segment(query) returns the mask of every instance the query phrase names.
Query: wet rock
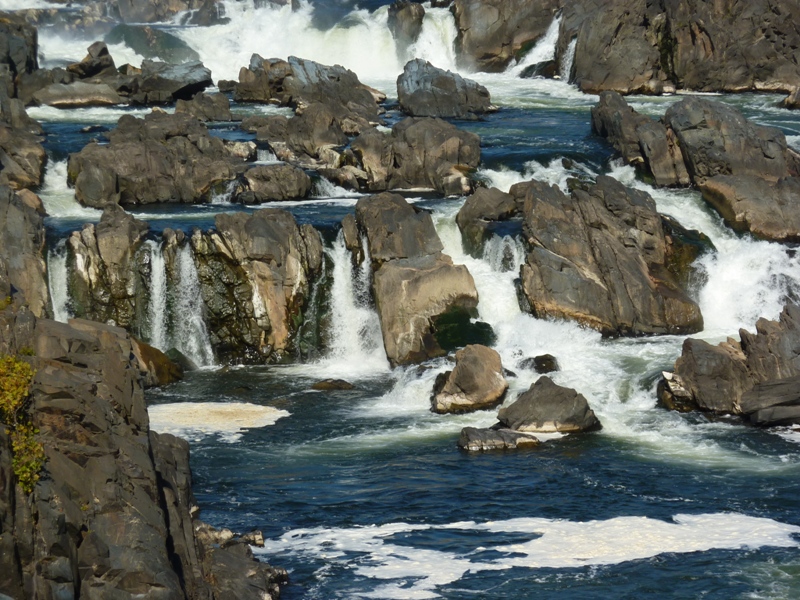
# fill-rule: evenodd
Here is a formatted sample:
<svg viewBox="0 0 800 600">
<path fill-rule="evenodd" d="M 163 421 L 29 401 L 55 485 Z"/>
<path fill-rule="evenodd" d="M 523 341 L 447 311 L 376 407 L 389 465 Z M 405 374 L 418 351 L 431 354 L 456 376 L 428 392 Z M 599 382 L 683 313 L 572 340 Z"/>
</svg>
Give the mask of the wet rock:
<svg viewBox="0 0 800 600">
<path fill-rule="evenodd" d="M 34 208 L 26 203 L 24 197 L 4 185 L 0 190 L 0 278 L 21 292 L 27 300 L 30 311 L 37 317 L 45 317 L 50 310 L 45 257 L 45 234 L 43 216 Z M 12 295 L 10 290 L 0 298 L 0 302 L 5 303 L 6 297 Z"/>
<path fill-rule="evenodd" d="M 68 65 L 66 69 L 81 79 L 98 76 L 101 77 L 105 74 L 116 75 L 116 69 L 114 61 L 110 54 L 106 44 L 98 41 L 89 46 L 87 56 L 79 62 Z"/>
<path fill-rule="evenodd" d="M 559 74 L 559 66 L 557 60 L 549 60 L 531 65 L 525 68 L 519 75 L 520 78 L 540 78 L 551 79 L 558 78 Z"/>
<path fill-rule="evenodd" d="M 39 136 L 42 132 L 41 126 L 27 115 L 21 101 L 11 98 L 0 89 L 0 186 L 5 185 L 16 189 L 37 187 L 42 183 L 47 156 Z"/>
<path fill-rule="evenodd" d="M 144 388 L 162 386 L 179 381 L 183 379 L 183 369 L 178 363 L 174 362 L 165 354 L 156 348 L 142 341 L 132 337 L 131 341 L 133 354 L 138 364 L 139 369 L 142 374 L 142 384 Z"/>
<path fill-rule="evenodd" d="M 599 421 L 583 396 L 572 389 L 556 385 L 548 376 L 542 376 L 532 385 L 528 391 L 520 395 L 515 402 L 499 411 L 498 418 L 502 426 L 516 431 L 545 433 L 558 432 L 566 433 L 595 431 L 601 428 Z"/>
<path fill-rule="evenodd" d="M 671 273 L 667 268 L 675 245 L 667 244 L 663 220 L 655 210 L 655 203 L 646 193 L 625 187 L 613 178 L 600 176 L 595 185 L 574 187 L 570 198 L 555 187 L 535 181 L 519 184 L 514 193 L 525 193 L 525 233 L 530 250 L 527 260 L 521 269 L 522 289 L 534 314 L 540 317 L 567 318 L 599 330 L 606 335 L 634 335 L 668 333 L 689 333 L 701 330 L 703 321 L 699 308 L 679 285 L 681 273 Z"/>
<path fill-rule="evenodd" d="M 505 193 L 495 188 L 479 188 L 470 196 L 466 200 L 456 216 L 456 222 L 462 234 L 462 239 L 465 250 L 473 256 L 482 257 L 484 244 L 492 235 L 492 230 L 495 223 L 518 218 L 522 212 L 523 203 L 521 198 L 516 198 L 509 193 Z"/>
<path fill-rule="evenodd" d="M 304 171 L 290 165 L 282 164 L 274 165 L 260 165 L 252 167 L 243 173 L 241 183 L 236 190 L 232 200 L 246 204 L 253 204 L 265 202 L 303 199 L 307 197 L 311 189 L 311 179 Z"/>
<path fill-rule="evenodd" d="M 425 10 L 422 4 L 406 0 L 397 0 L 390 5 L 388 11 L 388 27 L 395 39 L 398 51 L 398 55 L 404 56 L 408 47 L 415 43 L 421 31 L 425 14 Z"/>
<path fill-rule="evenodd" d="M 770 425 L 800 423 L 800 385 L 798 381 L 800 372 L 800 306 L 787 304 L 777 321 L 758 319 L 755 335 L 743 329 L 739 331 L 741 342 L 731 339 L 714 346 L 700 340 L 690 338 L 684 341 L 681 357 L 675 362 L 674 373 L 666 375 L 659 389 L 662 401 L 681 410 L 694 409 L 720 414 L 742 415 L 758 425 Z"/>
<path fill-rule="evenodd" d="M 177 64 L 200 60 L 199 54 L 181 39 L 164 30 L 141 25 L 118 24 L 105 36 L 105 41 L 112 44 L 123 44 L 144 58 L 153 60 L 157 59 L 172 64 Z"/>
<path fill-rule="evenodd" d="M 459 448 L 468 451 L 486 451 L 525 448 L 539 446 L 539 440 L 531 434 L 520 432 L 505 428 L 484 428 L 464 427 L 461 432 L 458 442 Z"/>
<path fill-rule="evenodd" d="M 33 102 L 38 105 L 46 105 L 58 108 L 79 108 L 95 106 L 111 106 L 123 103 L 123 99 L 108 85 L 104 83 L 88 83 L 79 81 L 68 84 L 55 83 L 39 90 L 33 94 Z"/>
<path fill-rule="evenodd" d="M 189 100 L 196 94 L 213 85 L 211 77 L 211 71 L 198 61 L 185 62 L 177 65 L 149 60 L 143 60 L 141 68 L 141 76 L 137 78 L 136 92 L 131 95 L 131 101 L 140 104 L 169 104 L 180 99 Z"/>
<path fill-rule="evenodd" d="M 411 116 L 422 117 L 443 117 L 473 119 L 494 109 L 488 89 L 474 81 L 466 79 L 455 73 L 437 68 L 430 63 L 421 59 L 414 59 L 406 64 L 403 72 L 397 79 L 398 99 L 402 110 Z"/>
<path fill-rule="evenodd" d="M 312 390 L 323 391 L 346 391 L 355 389 L 355 386 L 345 380 L 337 379 L 327 379 L 316 383 L 311 386 Z"/>
<path fill-rule="evenodd" d="M 292 214 L 278 209 L 262 209 L 250 215 L 244 213 L 220 214 L 215 219 L 216 229 L 204 233 L 197 229 L 190 238 L 205 308 L 211 341 L 216 355 L 223 361 L 261 364 L 279 359 L 290 351 L 309 300 L 313 283 L 321 272 L 323 251 L 320 234 L 310 225 L 298 226 Z"/>
<path fill-rule="evenodd" d="M 796 88 L 796 89 L 789 93 L 785 99 L 781 103 L 781 107 L 793 110 L 800 109 L 800 88 Z"/>
<path fill-rule="evenodd" d="M 176 103 L 175 113 L 187 113 L 203 121 L 227 122 L 232 120 L 229 100 L 225 95 L 220 93 L 214 94 L 208 94 L 201 92 L 196 95 L 190 100 L 178 100 Z"/>
<path fill-rule="evenodd" d="M 106 145 L 90 143 L 79 152 L 70 155 L 68 167 L 68 181 L 75 186 L 77 200 L 87 206 L 101 208 L 113 204 L 130 205 L 169 202 L 195 203 L 208 201 L 216 187 L 234 179 L 245 169 L 244 161 L 222 140 L 210 135 L 205 125 L 189 115 L 154 112 L 141 119 L 128 115 L 121 117 L 116 129 L 108 133 L 110 143 Z"/>
<path fill-rule="evenodd" d="M 512 60 L 518 59 L 534 45 L 544 34 L 562 3 L 557 0 L 537 0 L 533 1 L 521 0 L 455 0 L 452 8 L 458 33 L 456 47 L 460 64 L 465 67 L 481 71 L 494 72 L 503 71 Z"/>
<path fill-rule="evenodd" d="M 456 364 L 453 370 L 442 374 L 437 378 L 431 399 L 431 410 L 438 414 L 472 412 L 496 407 L 503 401 L 508 385 L 503 373 L 500 355 L 493 349 L 478 345 L 469 345 L 457 352 L 455 356 Z"/>
<path fill-rule="evenodd" d="M 537 373 L 544 374 L 560 370 L 560 369 L 557 359 L 553 356 L 549 354 L 546 354 L 526 359 L 520 363 L 522 367 L 535 370 Z"/>
</svg>

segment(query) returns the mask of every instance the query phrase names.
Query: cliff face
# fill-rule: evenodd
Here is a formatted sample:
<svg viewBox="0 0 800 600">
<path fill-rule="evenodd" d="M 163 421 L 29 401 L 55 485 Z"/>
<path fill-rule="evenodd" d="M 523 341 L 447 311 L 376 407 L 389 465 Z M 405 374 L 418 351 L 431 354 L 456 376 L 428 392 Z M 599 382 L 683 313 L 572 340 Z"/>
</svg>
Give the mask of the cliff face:
<svg viewBox="0 0 800 600">
<path fill-rule="evenodd" d="M 159 599 L 266 598 L 276 597 L 286 572 L 255 561 L 248 545 L 228 532 L 219 532 L 195 519 L 197 511 L 191 489 L 188 444 L 180 439 L 150 431 L 144 397 L 130 337 L 123 329 L 75 319 L 69 325 L 35 317 L 7 284 L 2 296 L 10 295 L 12 303 L 0 312 L 0 353 L 18 355 L 35 369 L 29 411 L 47 456 L 41 478 L 30 495 L 24 493 L 13 475 L 11 449 L 6 427 L 0 425 L 0 592 L 15 598 L 124 598 L 143 597 Z"/>
</svg>

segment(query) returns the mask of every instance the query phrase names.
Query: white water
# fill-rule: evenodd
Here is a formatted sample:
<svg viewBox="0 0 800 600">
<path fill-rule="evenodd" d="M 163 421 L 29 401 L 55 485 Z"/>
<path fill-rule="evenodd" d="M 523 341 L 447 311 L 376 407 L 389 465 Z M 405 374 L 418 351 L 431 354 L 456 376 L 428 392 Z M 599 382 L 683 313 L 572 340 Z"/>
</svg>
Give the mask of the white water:
<svg viewBox="0 0 800 600">
<path fill-rule="evenodd" d="M 457 581 L 466 575 L 484 571 L 499 571 L 517 568 L 578 568 L 597 565 L 613 565 L 669 553 L 691 553 L 711 550 L 771 547 L 794 548 L 800 545 L 796 537 L 800 527 L 734 513 L 716 513 L 693 515 L 675 515 L 671 522 L 642 517 L 618 517 L 602 521 L 577 522 L 539 518 L 521 518 L 483 523 L 463 522 L 444 525 L 393 523 L 369 527 L 295 529 L 276 539 L 266 540 L 264 548 L 254 549 L 256 553 L 270 557 L 282 552 L 304 555 L 352 571 L 357 579 L 371 580 L 370 591 L 356 594 L 361 597 L 389 599 L 419 599 L 438 598 L 437 588 Z M 446 531 L 473 532 L 477 536 L 488 533 L 526 535 L 530 541 L 510 544 L 496 544 L 460 554 L 429 549 L 423 544 L 414 545 L 414 535 Z"/>
<path fill-rule="evenodd" d="M 566 82 L 569 82 L 573 68 L 577 42 L 577 37 L 570 42 L 566 54 L 562 60 L 559 69 L 559 73 L 562 80 Z"/>
<path fill-rule="evenodd" d="M 168 433 L 194 441 L 205 436 L 218 435 L 223 442 L 234 443 L 239 440 L 246 429 L 258 428 L 273 425 L 278 419 L 289 416 L 289 412 L 271 407 L 239 402 L 183 402 L 177 403 L 152 405 L 148 407 L 151 429 L 160 433 Z"/>
<path fill-rule="evenodd" d="M 542 38 L 536 44 L 522 59 L 520 62 L 506 70 L 511 75 L 519 76 L 527 67 L 547 61 L 551 61 L 555 59 L 556 53 L 556 47 L 558 40 L 560 23 L 561 19 L 559 14 L 553 21 Z"/>
<path fill-rule="evenodd" d="M 69 298 L 68 281 L 67 258 L 66 239 L 59 241 L 56 246 L 48 249 L 47 262 L 48 283 L 53 313 L 53 319 L 57 321 L 66 323 L 72 316 L 68 308 Z"/>
<path fill-rule="evenodd" d="M 98 221 L 102 213 L 100 210 L 81 206 L 76 199 L 74 190 L 67 186 L 67 160 L 60 161 L 48 161 L 46 168 L 42 188 L 39 193 L 48 216 L 59 218 L 76 218 L 88 221 Z"/>
<path fill-rule="evenodd" d="M 203 315 L 203 306 L 198 277 L 190 246 L 187 242 L 177 253 L 179 280 L 176 284 L 178 288 L 173 290 L 174 304 L 172 310 L 172 329 L 170 333 L 172 345 L 189 358 L 199 366 L 210 366 L 214 364 L 214 357 Z"/>
<path fill-rule="evenodd" d="M 145 243 L 150 255 L 151 277 L 149 289 L 148 322 L 149 344 L 165 352 L 169 350 L 168 343 L 167 315 L 168 311 L 167 284 L 166 267 L 161 246 L 158 242 L 148 239 Z"/>
<path fill-rule="evenodd" d="M 359 198 L 365 195 L 352 190 L 348 190 L 337 185 L 321 176 L 314 182 L 311 197 L 317 199 L 344 199 Z"/>
</svg>

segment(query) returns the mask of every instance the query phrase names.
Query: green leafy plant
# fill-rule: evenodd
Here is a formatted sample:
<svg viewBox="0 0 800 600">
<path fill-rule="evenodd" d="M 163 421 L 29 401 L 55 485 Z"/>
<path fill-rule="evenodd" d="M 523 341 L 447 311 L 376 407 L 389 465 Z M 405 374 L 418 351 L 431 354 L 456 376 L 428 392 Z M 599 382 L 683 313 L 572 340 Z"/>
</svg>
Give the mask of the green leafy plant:
<svg viewBox="0 0 800 600">
<path fill-rule="evenodd" d="M 30 385 L 34 375 L 34 371 L 29 364 L 15 357 L 4 355 L 0 357 L 0 419 L 8 428 L 12 446 L 12 466 L 18 482 L 26 493 L 31 493 L 40 476 L 40 472 L 44 464 L 45 455 L 43 446 L 35 437 L 38 431 L 30 421 L 26 409 L 29 399 Z"/>
</svg>

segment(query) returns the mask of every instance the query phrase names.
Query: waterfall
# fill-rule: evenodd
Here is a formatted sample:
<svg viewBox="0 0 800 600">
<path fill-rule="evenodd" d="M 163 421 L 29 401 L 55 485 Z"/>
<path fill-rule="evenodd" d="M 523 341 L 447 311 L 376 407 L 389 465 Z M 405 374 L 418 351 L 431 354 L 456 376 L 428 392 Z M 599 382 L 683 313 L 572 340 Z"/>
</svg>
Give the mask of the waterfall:
<svg viewBox="0 0 800 600">
<path fill-rule="evenodd" d="M 560 62 L 559 75 L 564 82 L 569 82 L 571 78 L 574 61 L 576 52 L 577 38 L 573 38 L 568 47 L 565 55 Z"/>
<path fill-rule="evenodd" d="M 148 311 L 147 315 L 148 321 L 146 330 L 148 334 L 150 344 L 163 351 L 168 351 L 167 328 L 167 286 L 166 267 L 160 243 L 148 239 L 145 243 L 150 255 L 151 275 L 149 294 Z"/>
<path fill-rule="evenodd" d="M 171 345 L 187 356 L 199 366 L 210 366 L 214 364 L 214 357 L 208 333 L 203 316 L 204 308 L 202 300 L 199 280 L 190 245 L 186 242 L 176 254 L 177 266 L 179 281 L 175 282 L 178 289 L 174 289 L 171 319 L 172 327 L 170 334 Z"/>
<path fill-rule="evenodd" d="M 543 36 L 529 52 L 516 64 L 506 69 L 508 73 L 515 76 L 520 76 L 527 67 L 541 63 L 554 60 L 556 55 L 556 45 L 558 41 L 559 29 L 561 18 L 559 14 L 552 22 Z"/>
<path fill-rule="evenodd" d="M 448 70 L 458 71 L 455 49 L 455 41 L 458 33 L 453 16 L 449 9 L 443 8 L 426 8 L 422 28 L 416 42 L 409 47 L 404 58 L 405 62 L 417 58 L 422 58 L 431 62 L 434 66 Z"/>
<path fill-rule="evenodd" d="M 69 308 L 69 300 L 68 279 L 67 260 L 66 239 L 62 239 L 55 245 L 49 248 L 47 258 L 48 285 L 49 289 L 53 313 L 53 319 L 60 322 L 67 322 L 71 315 Z"/>
<path fill-rule="evenodd" d="M 230 204 L 235 188 L 237 184 L 237 180 L 234 179 L 226 183 L 222 191 L 212 192 L 211 197 L 210 204 L 215 205 L 221 205 Z"/>
</svg>

